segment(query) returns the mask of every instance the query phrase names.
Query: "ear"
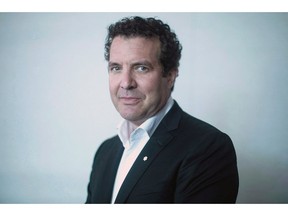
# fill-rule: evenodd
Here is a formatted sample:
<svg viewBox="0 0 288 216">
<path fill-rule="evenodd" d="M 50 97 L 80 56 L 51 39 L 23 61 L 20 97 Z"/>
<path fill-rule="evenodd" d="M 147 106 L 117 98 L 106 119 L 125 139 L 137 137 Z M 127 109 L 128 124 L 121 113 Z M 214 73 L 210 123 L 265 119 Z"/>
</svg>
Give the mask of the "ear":
<svg viewBox="0 0 288 216">
<path fill-rule="evenodd" d="M 171 88 L 175 87 L 174 86 L 174 82 L 175 84 L 176 79 L 178 76 L 178 69 L 174 69 L 170 71 L 167 76 L 167 80 L 168 84 L 170 87 Z"/>
</svg>

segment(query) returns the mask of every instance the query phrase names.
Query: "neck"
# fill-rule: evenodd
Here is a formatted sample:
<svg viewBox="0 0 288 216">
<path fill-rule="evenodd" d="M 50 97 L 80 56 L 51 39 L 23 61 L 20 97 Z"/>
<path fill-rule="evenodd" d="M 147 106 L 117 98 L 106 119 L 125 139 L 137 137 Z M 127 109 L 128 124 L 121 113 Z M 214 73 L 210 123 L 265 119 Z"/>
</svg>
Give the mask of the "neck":
<svg viewBox="0 0 288 216">
<path fill-rule="evenodd" d="M 128 122 L 127 130 L 128 129 L 127 131 L 129 139 L 131 134 L 137 127 L 138 127 L 142 124 L 139 124 L 139 125 L 129 121 Z"/>
</svg>

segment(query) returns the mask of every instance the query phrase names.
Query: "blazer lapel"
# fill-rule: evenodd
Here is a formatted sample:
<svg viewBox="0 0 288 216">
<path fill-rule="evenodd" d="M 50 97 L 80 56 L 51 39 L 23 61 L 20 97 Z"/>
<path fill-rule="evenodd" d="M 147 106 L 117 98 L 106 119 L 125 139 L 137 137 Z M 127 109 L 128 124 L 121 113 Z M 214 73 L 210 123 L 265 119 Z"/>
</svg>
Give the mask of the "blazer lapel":
<svg viewBox="0 0 288 216">
<path fill-rule="evenodd" d="M 88 197 L 85 203 L 111 203 L 112 193 L 113 189 L 114 181 L 118 167 L 124 148 L 119 138 L 115 136 L 115 138 L 108 142 L 107 145 L 102 145 L 106 148 L 103 150 L 98 148 L 98 151 L 103 151 L 99 157 L 96 156 L 93 163 L 93 167 L 90 179 L 88 190 Z"/>
<path fill-rule="evenodd" d="M 116 198 L 115 203 L 124 203 L 133 189 L 134 187 L 146 170 L 164 147 L 166 145 L 172 140 L 174 136 L 172 132 L 174 130 L 177 128 L 181 117 L 181 109 L 175 101 L 173 106 L 171 109 L 163 119 L 159 125 L 156 130 L 147 143 L 144 148 L 140 153 L 135 162 L 128 173 L 120 189 Z"/>
<path fill-rule="evenodd" d="M 114 144 L 114 145 L 118 147 L 114 149 L 110 149 L 114 151 L 111 154 L 107 155 L 107 160 L 110 160 L 109 166 L 107 168 L 106 166 L 107 177 L 108 178 L 102 179 L 106 181 L 102 183 L 108 187 L 104 187 L 101 189 L 99 189 L 104 191 L 101 193 L 99 198 L 105 202 L 111 203 L 109 202 L 111 202 L 113 190 L 114 180 L 115 179 L 119 163 L 120 163 L 121 157 L 124 150 L 124 148 L 119 138 Z"/>
</svg>

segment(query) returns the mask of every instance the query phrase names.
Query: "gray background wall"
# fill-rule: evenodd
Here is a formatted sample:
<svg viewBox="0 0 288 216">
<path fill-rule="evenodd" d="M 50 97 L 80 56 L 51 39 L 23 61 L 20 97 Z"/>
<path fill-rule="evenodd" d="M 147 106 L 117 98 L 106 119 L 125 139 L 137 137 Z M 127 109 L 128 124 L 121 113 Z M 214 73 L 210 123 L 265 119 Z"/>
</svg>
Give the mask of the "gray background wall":
<svg viewBox="0 0 288 216">
<path fill-rule="evenodd" d="M 84 203 L 86 196 L 86 190 L 94 154 L 100 143 L 105 139 L 115 134 L 119 117 L 114 109 L 109 97 L 106 66 L 103 55 L 103 47 L 107 25 L 127 15 L 157 16 L 170 24 L 171 28 L 175 30 L 184 47 L 180 70 L 173 96 L 187 112 L 212 124 L 229 134 L 234 142 L 238 157 L 240 180 L 238 203 L 288 203 L 288 197 L 288 155 L 287 130 L 288 88 L 288 13 L 145 13 L 141 14 L 125 13 L 0 13 L 0 203 Z"/>
</svg>

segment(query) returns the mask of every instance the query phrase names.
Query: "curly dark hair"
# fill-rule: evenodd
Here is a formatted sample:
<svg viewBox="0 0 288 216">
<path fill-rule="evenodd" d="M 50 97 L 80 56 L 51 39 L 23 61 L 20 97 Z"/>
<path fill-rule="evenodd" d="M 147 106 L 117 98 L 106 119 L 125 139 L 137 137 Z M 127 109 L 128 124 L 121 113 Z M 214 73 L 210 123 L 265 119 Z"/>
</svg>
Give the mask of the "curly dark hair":
<svg viewBox="0 0 288 216">
<path fill-rule="evenodd" d="M 117 36 L 123 36 L 129 38 L 134 37 L 155 38 L 159 38 L 161 45 L 160 63 L 162 64 L 163 68 L 163 75 L 166 76 L 170 71 L 174 69 L 178 69 L 181 56 L 182 46 L 177 38 L 176 34 L 170 29 L 169 25 L 163 23 L 161 20 L 153 18 L 144 18 L 137 16 L 132 17 L 127 17 L 122 19 L 114 24 L 111 24 L 108 28 L 108 34 L 106 38 L 105 47 L 105 58 L 108 62 L 110 58 L 110 49 L 113 39 Z"/>
</svg>

